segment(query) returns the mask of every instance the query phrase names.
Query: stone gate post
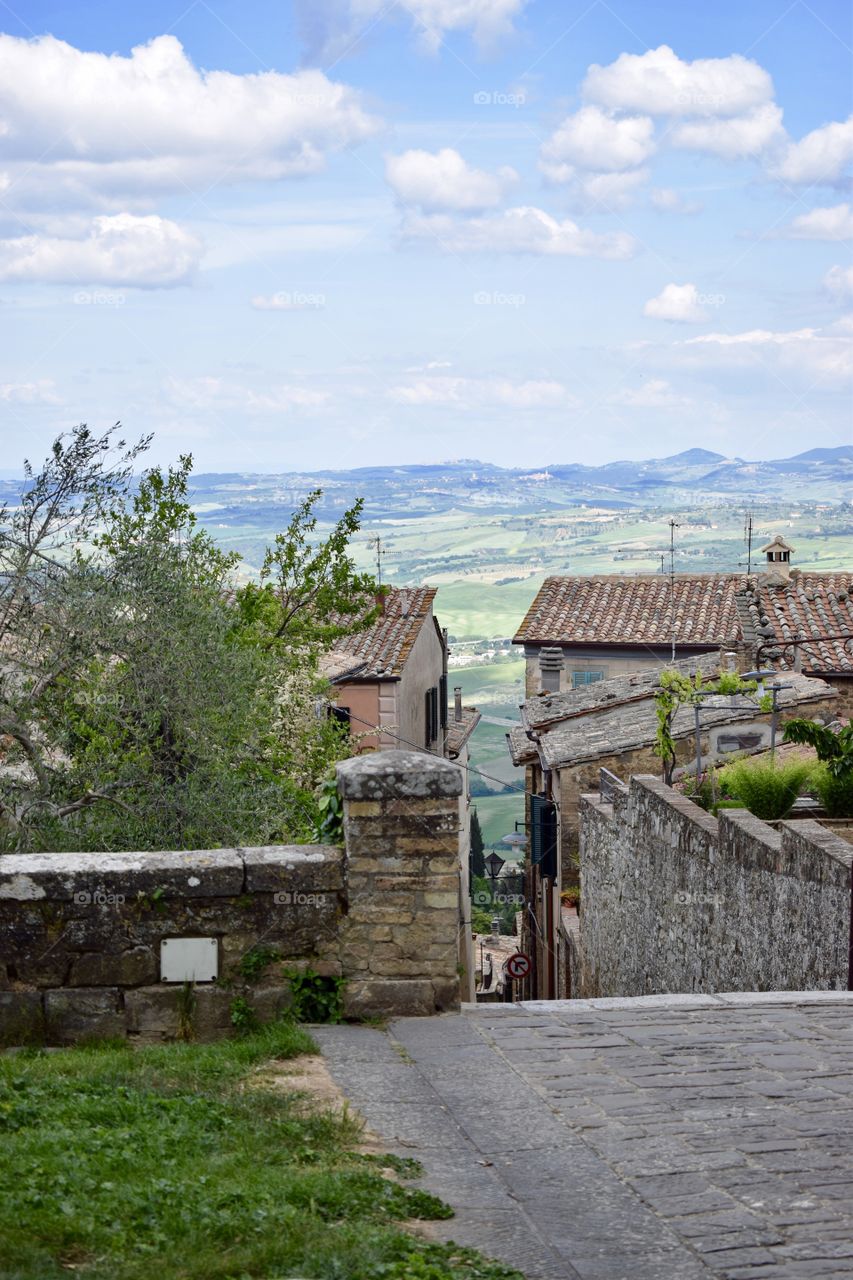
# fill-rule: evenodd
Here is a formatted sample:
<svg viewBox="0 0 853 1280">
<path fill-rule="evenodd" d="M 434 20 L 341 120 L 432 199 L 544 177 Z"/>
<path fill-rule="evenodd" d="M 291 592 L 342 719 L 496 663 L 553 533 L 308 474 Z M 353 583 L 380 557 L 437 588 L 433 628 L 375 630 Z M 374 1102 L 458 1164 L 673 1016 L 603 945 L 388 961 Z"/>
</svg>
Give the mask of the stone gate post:
<svg viewBox="0 0 853 1280">
<path fill-rule="evenodd" d="M 346 980 L 345 1009 L 347 1016 L 427 1015 L 460 1007 L 459 959 L 460 899 L 459 827 L 463 774 L 457 764 L 417 751 L 390 750 L 362 755 L 337 765 L 337 780 L 344 807 L 345 869 L 348 914 L 341 923 L 341 963 Z"/>
</svg>

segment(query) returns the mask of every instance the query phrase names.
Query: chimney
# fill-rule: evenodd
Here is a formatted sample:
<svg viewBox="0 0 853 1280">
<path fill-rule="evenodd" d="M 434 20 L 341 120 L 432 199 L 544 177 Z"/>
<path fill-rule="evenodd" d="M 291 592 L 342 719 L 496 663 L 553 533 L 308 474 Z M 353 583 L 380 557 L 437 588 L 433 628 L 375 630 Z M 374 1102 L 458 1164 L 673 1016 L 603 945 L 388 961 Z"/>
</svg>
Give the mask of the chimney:
<svg viewBox="0 0 853 1280">
<path fill-rule="evenodd" d="M 794 549 L 781 535 L 775 534 L 771 541 L 759 550 L 766 557 L 765 570 L 765 578 L 776 584 L 785 583 L 789 580 L 791 571 L 790 558 Z"/>
<path fill-rule="evenodd" d="M 459 686 L 454 686 L 454 717 L 456 722 L 461 722 L 463 718 L 462 693 L 462 688 Z"/>
<path fill-rule="evenodd" d="M 540 683 L 542 691 L 559 692 L 563 665 L 563 653 L 560 647 L 542 647 L 539 653 Z"/>
</svg>

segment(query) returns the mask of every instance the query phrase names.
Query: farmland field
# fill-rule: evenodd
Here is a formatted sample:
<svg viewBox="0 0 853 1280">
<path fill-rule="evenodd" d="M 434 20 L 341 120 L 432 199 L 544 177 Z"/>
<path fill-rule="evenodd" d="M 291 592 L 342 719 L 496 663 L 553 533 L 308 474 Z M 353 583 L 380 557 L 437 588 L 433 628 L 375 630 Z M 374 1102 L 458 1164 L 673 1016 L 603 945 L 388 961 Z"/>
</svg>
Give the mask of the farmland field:
<svg viewBox="0 0 853 1280">
<path fill-rule="evenodd" d="M 853 524 L 848 473 L 853 459 L 847 450 L 835 450 L 829 460 L 741 465 L 714 482 L 746 492 L 705 492 L 701 481 L 693 483 L 697 450 L 660 464 L 668 476 L 648 488 L 636 487 L 645 465 L 590 468 L 596 482 L 521 476 L 498 470 L 471 472 L 467 464 L 326 474 L 315 479 L 325 492 L 319 511 L 318 534 L 328 531 L 345 506 L 363 493 L 366 499 L 361 530 L 351 549 L 358 568 L 377 570 L 377 537 L 382 581 L 395 585 L 431 584 L 437 587 L 436 616 L 449 633 L 453 658 L 449 683 L 462 685 L 465 703 L 476 705 L 484 715 L 472 742 L 472 787 L 487 844 L 494 845 L 523 815 L 522 794 L 506 788 L 523 786 L 523 771 L 512 768 L 504 741 L 523 695 L 523 660 L 508 644 L 547 574 L 627 574 L 665 572 L 746 572 L 745 510 L 753 512 L 752 569 L 760 565 L 759 547 L 778 531 L 794 545 L 794 566 L 821 572 L 852 567 Z M 266 546 L 286 524 L 295 505 L 314 483 L 311 477 L 230 477 L 198 476 L 197 511 L 218 543 L 243 555 L 242 576 L 255 578 Z M 711 465 L 702 454 L 699 471 Z M 607 486 L 596 481 L 606 472 Z"/>
</svg>

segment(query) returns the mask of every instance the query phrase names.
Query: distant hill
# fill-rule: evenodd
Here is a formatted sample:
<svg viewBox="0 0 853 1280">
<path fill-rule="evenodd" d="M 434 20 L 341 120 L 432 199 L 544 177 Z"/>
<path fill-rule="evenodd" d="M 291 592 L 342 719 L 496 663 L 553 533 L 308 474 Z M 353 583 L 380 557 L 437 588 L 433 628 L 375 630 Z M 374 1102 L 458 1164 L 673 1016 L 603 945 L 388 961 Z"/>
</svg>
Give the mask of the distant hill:
<svg viewBox="0 0 853 1280">
<path fill-rule="evenodd" d="M 839 502 L 850 499 L 853 489 L 853 446 L 814 449 L 791 458 L 751 461 L 696 447 L 669 456 L 638 461 L 623 459 L 596 466 L 571 462 L 524 468 L 507 468 L 470 458 L 427 464 L 393 465 L 275 474 L 200 474 L 193 477 L 194 498 L 208 505 L 206 519 L 239 525 L 250 513 L 252 521 L 293 505 L 313 487 L 324 490 L 320 515 L 331 519 L 359 496 L 365 499 L 365 516 L 374 520 L 404 515 L 425 517 L 452 510 L 541 512 L 578 504 L 605 508 L 713 505 L 731 501 L 756 502 L 772 499 Z"/>
</svg>

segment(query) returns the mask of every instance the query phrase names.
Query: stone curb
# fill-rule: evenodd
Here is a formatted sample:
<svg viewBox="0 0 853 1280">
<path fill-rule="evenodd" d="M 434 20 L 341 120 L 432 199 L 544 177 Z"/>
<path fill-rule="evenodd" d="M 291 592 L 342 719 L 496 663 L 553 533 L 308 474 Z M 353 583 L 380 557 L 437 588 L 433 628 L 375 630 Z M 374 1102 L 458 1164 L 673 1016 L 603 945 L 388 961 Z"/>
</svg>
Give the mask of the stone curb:
<svg viewBox="0 0 853 1280">
<path fill-rule="evenodd" d="M 504 1012 L 543 1012 L 564 1013 L 613 1010 L 678 1009 L 682 1010 L 751 1005 L 796 1005 L 836 1003 L 853 1005 L 853 991 L 825 990 L 791 992 L 735 992 L 701 995 L 669 993 L 627 998 L 603 998 L 579 1000 L 527 1001 L 503 1004 L 464 1004 L 460 1007 L 465 1014 L 484 1013 L 490 1016 Z"/>
</svg>

